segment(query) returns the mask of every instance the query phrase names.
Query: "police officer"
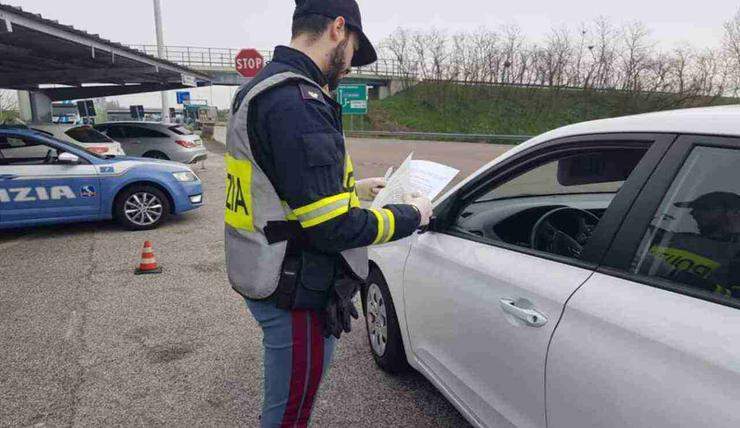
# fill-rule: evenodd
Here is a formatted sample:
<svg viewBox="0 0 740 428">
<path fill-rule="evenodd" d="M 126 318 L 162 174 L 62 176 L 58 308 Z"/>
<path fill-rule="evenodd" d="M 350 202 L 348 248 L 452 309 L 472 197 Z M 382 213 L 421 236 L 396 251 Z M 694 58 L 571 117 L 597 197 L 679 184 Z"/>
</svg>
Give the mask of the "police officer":
<svg viewBox="0 0 740 428">
<path fill-rule="evenodd" d="M 408 236 L 429 222 L 431 202 L 420 195 L 405 195 L 405 204 L 389 205 L 379 209 L 360 208 L 359 196 L 371 198 L 385 184 L 381 178 L 355 181 L 352 163 L 343 136 L 341 108 L 329 95 L 353 66 L 363 66 L 377 61 L 375 50 L 363 32 L 359 8 L 355 0 L 297 0 L 293 20 L 291 46 L 277 46 L 271 61 L 258 76 L 240 89 L 234 99 L 227 137 L 226 169 L 227 173 L 225 224 L 227 269 L 231 286 L 246 299 L 247 306 L 263 331 L 265 386 L 261 426 L 307 426 L 317 390 L 331 360 L 336 338 L 351 329 L 351 319 L 359 317 L 352 300 L 368 273 L 367 246 L 384 243 Z"/>
</svg>

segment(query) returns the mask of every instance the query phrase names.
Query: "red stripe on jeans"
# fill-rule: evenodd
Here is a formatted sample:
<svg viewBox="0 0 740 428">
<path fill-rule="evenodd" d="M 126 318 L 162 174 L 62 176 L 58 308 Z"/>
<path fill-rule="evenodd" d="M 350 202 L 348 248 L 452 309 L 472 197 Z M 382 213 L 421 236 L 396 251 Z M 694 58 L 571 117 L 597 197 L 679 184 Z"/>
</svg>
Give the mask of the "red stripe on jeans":
<svg viewBox="0 0 740 428">
<path fill-rule="evenodd" d="M 307 379 L 307 353 L 309 344 L 307 335 L 308 325 L 308 311 L 302 310 L 293 310 L 292 313 L 292 364 L 289 396 L 284 415 L 281 423 L 281 427 L 289 427 L 294 425 L 298 419 L 299 414 L 299 409 L 303 400 L 303 396 Z"/>
<path fill-rule="evenodd" d="M 324 339 L 318 314 L 312 311 L 311 316 L 311 368 L 309 378 L 309 384 L 307 394 L 300 414 L 299 423 L 300 426 L 307 426 L 313 407 L 315 397 L 321 381 L 323 371 L 324 349 Z"/>
</svg>

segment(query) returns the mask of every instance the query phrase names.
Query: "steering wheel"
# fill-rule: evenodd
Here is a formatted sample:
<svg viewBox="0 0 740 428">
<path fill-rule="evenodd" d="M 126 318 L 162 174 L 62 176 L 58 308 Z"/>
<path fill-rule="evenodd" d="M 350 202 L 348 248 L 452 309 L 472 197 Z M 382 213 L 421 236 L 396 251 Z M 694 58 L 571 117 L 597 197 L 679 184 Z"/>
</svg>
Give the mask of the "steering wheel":
<svg viewBox="0 0 740 428">
<path fill-rule="evenodd" d="M 588 211 L 570 207 L 561 207 L 552 210 L 543 215 L 535 224 L 532 230 L 530 240 L 531 248 L 538 250 L 569 257 L 580 258 L 583 248 L 590 238 L 592 233 L 599 221 L 599 217 Z"/>
</svg>

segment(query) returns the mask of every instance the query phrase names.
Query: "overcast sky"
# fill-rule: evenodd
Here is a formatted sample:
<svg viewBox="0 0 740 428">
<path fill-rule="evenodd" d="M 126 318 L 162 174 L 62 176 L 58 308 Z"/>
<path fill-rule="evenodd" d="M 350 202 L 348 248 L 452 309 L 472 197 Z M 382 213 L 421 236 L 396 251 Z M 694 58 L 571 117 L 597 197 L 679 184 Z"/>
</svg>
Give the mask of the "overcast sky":
<svg viewBox="0 0 740 428">
<path fill-rule="evenodd" d="M 425 28 L 432 26 L 452 32 L 485 26 L 493 28 L 502 24 L 518 24 L 529 39 L 540 40 L 552 27 L 566 25 L 572 28 L 600 16 L 609 17 L 616 23 L 638 20 L 646 24 L 654 40 L 665 49 L 689 43 L 697 48 L 718 46 L 722 36 L 722 24 L 738 11 L 740 0 L 669 1 L 665 0 L 558 0 L 499 1 L 491 0 L 359 0 L 366 32 L 373 42 L 379 41 L 398 27 Z M 274 45 L 288 42 L 292 12 L 295 4 L 293 0 L 162 0 L 165 44 L 187 46 L 271 49 Z M 131 44 L 154 44 L 155 38 L 152 0 L 0 0 L 0 2 L 13 5 L 120 43 Z M 214 91 L 215 102 L 222 107 L 226 106 L 229 91 L 217 88 L 213 91 L 201 90 L 208 96 Z M 157 106 L 151 97 L 146 97 L 145 105 Z M 123 103 L 145 97 L 122 97 Z"/>
</svg>

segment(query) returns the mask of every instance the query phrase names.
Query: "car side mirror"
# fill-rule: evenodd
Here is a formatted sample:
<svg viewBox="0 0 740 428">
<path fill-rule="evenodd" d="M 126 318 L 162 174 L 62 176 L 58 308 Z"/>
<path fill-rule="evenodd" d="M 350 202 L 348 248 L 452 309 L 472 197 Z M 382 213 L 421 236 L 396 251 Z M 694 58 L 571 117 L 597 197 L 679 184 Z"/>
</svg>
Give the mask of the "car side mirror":
<svg viewBox="0 0 740 428">
<path fill-rule="evenodd" d="M 64 152 L 59 155 L 57 159 L 57 163 L 62 164 L 67 164 L 72 165 L 79 164 L 80 162 L 80 158 L 76 155 L 66 152 Z"/>
<path fill-rule="evenodd" d="M 418 232 L 420 233 L 424 233 L 430 231 L 439 231 L 439 223 L 436 217 L 432 216 L 428 225 L 420 228 Z"/>
</svg>

